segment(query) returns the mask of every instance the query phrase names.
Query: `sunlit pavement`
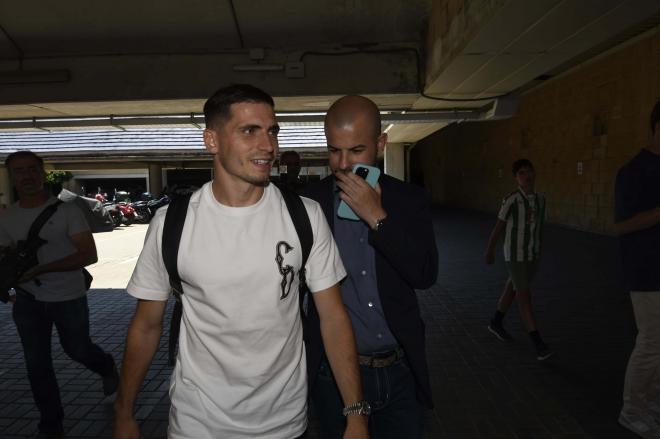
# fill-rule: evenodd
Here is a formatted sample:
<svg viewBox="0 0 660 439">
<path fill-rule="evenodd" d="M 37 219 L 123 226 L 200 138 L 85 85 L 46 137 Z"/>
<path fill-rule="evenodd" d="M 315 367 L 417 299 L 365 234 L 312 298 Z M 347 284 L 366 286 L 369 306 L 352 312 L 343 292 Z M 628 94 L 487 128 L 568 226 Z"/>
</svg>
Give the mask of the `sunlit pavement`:
<svg viewBox="0 0 660 439">
<path fill-rule="evenodd" d="M 556 354 L 542 364 L 536 360 L 514 308 L 504 322 L 516 340 L 512 343 L 501 343 L 485 329 L 506 276 L 501 259 L 494 267 L 484 266 L 482 256 L 494 216 L 454 210 L 438 210 L 435 214 L 435 225 L 440 256 L 440 277 L 434 288 L 418 293 L 427 328 L 428 355 L 436 410 L 427 412 L 426 437 L 456 439 L 636 438 L 617 424 L 623 375 L 635 332 L 629 298 L 621 287 L 616 241 L 612 238 L 553 227 L 546 229 L 543 258 L 539 274 L 533 286 L 536 313 L 542 333 Z M 89 296 L 92 339 L 120 360 L 126 331 L 135 303 L 124 291 L 144 237 L 145 226 L 132 225 L 111 233 L 95 235 L 101 260 L 92 268 L 95 280 Z M 113 397 L 103 397 L 100 378 L 65 356 L 54 334 L 53 355 L 65 407 L 66 438 L 110 437 Z M 26 438 L 36 434 L 38 417 L 27 382 L 19 340 L 7 304 L 0 307 L 0 329 L 4 335 L 0 342 L 0 438 Z M 145 438 L 164 438 L 166 433 L 169 406 L 167 393 L 171 368 L 167 367 L 166 340 L 163 336 L 160 348 L 144 383 L 137 406 L 137 415 Z M 308 438 L 319 437 L 313 417 Z"/>
</svg>

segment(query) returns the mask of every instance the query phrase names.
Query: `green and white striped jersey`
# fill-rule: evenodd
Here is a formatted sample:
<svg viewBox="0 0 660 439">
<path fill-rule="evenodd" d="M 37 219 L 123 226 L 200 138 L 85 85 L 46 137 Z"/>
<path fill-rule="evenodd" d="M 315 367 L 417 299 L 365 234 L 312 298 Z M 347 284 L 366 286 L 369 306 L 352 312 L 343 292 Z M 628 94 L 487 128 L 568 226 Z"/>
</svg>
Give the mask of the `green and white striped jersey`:
<svg viewBox="0 0 660 439">
<path fill-rule="evenodd" d="M 543 224 L 545 217 L 545 198 L 542 194 L 536 193 L 526 195 L 523 190 L 520 188 L 504 198 L 498 217 L 502 221 L 506 222 L 504 248 L 504 256 L 506 261 L 522 262 L 535 260 L 540 257 Z"/>
</svg>

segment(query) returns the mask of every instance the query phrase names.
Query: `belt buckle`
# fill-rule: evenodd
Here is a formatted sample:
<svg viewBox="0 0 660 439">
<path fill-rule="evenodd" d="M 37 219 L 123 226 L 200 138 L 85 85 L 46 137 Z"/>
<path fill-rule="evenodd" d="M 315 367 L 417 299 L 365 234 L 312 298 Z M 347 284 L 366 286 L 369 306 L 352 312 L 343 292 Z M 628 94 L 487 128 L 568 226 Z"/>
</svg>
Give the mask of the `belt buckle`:
<svg viewBox="0 0 660 439">
<path fill-rule="evenodd" d="M 387 367 L 395 363 L 398 359 L 402 357 L 398 350 L 394 350 L 386 352 L 373 354 L 369 356 L 361 356 L 363 359 L 362 364 L 374 368 L 378 368 Z"/>
</svg>

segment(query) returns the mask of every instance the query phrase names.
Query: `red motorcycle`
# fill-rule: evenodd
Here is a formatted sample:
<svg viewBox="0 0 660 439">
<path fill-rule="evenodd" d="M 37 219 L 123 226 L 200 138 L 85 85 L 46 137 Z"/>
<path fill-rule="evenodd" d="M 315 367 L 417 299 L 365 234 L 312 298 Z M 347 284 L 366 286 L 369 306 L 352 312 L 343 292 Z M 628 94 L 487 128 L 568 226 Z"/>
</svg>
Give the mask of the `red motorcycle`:
<svg viewBox="0 0 660 439">
<path fill-rule="evenodd" d="M 126 226 L 130 225 L 135 222 L 136 216 L 135 209 L 125 202 L 117 202 L 116 205 L 122 215 L 122 221 L 121 219 L 122 224 L 126 225 Z"/>
</svg>

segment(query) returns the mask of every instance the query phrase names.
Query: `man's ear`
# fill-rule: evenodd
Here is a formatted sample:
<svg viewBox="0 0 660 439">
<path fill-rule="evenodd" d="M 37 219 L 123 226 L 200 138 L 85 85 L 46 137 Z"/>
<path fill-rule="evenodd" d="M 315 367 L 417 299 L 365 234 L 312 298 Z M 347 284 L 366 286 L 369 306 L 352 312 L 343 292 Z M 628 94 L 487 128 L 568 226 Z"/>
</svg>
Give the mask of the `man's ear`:
<svg viewBox="0 0 660 439">
<path fill-rule="evenodd" d="M 208 152 L 214 155 L 217 154 L 219 146 L 218 143 L 217 134 L 213 129 L 206 128 L 203 133 L 203 138 L 206 149 Z"/>
<path fill-rule="evenodd" d="M 388 136 L 387 133 L 381 133 L 377 141 L 377 146 L 378 156 L 381 157 L 383 156 L 385 147 L 387 143 Z"/>
</svg>

